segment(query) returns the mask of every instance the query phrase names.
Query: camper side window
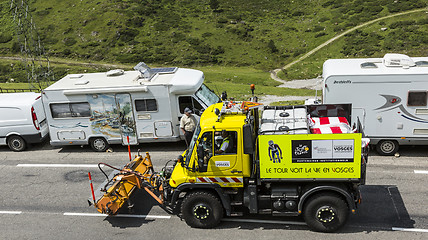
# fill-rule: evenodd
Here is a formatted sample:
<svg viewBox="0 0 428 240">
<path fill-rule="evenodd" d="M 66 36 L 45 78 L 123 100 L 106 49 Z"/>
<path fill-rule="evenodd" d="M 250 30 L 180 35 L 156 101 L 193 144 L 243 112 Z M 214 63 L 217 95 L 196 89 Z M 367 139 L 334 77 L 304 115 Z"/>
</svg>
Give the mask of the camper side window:
<svg viewBox="0 0 428 240">
<path fill-rule="evenodd" d="M 136 111 L 157 111 L 158 109 L 156 99 L 143 99 L 141 100 L 135 100 L 135 105 Z"/>
<path fill-rule="evenodd" d="M 187 107 L 191 108 L 193 112 L 199 115 L 201 115 L 198 113 L 202 113 L 203 108 L 204 109 L 199 102 L 192 97 L 190 96 L 180 96 L 179 99 L 179 105 L 180 113 L 184 114 L 184 109 Z M 196 111 L 197 109 L 198 111 L 198 112 Z"/>
<path fill-rule="evenodd" d="M 425 91 L 413 91 L 415 92 L 409 91 L 408 96 L 408 101 L 407 105 L 410 106 L 427 106 L 427 92 Z"/>
<path fill-rule="evenodd" d="M 91 116 L 90 107 L 89 103 L 58 103 L 56 104 L 52 104 L 50 105 L 51 113 L 53 118 L 61 118 L 80 117 L 89 117 Z"/>
</svg>

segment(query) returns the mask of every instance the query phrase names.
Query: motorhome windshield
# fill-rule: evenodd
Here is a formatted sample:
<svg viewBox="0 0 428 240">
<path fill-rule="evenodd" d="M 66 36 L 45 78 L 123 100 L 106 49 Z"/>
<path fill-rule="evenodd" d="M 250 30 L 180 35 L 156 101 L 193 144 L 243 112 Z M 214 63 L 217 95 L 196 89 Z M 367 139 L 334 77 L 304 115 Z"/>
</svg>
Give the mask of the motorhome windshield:
<svg viewBox="0 0 428 240">
<path fill-rule="evenodd" d="M 219 102 L 219 97 L 213 92 L 204 84 L 202 84 L 198 91 L 195 94 L 196 96 L 208 106 Z"/>
<path fill-rule="evenodd" d="M 197 138 L 201 130 L 201 129 L 200 125 L 198 125 L 195 130 L 194 135 L 193 134 L 192 139 L 189 145 L 188 152 L 187 150 L 187 155 L 185 157 L 185 164 L 188 168 L 190 160 L 192 153 L 192 151 L 194 147 L 197 140 Z"/>
</svg>

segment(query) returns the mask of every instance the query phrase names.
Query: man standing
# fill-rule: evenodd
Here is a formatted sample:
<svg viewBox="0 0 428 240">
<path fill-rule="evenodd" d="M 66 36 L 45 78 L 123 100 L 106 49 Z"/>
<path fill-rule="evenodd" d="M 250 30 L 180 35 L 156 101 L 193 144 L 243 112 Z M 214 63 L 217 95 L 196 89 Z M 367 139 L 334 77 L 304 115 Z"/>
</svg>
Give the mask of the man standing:
<svg viewBox="0 0 428 240">
<path fill-rule="evenodd" d="M 188 147 L 190 143 L 193 135 L 194 129 L 195 131 L 197 121 L 196 120 L 194 116 L 192 115 L 192 111 L 190 108 L 186 107 L 184 110 L 185 115 L 183 115 L 180 121 L 180 127 L 183 133 L 184 133 L 185 139 L 187 145 Z"/>
</svg>

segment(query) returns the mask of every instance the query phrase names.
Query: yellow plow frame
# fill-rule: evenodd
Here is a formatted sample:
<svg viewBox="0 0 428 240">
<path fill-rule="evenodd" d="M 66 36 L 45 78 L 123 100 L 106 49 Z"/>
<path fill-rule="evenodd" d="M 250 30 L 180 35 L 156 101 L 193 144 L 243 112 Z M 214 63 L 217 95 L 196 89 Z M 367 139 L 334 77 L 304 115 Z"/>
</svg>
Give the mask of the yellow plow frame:
<svg viewBox="0 0 428 240">
<path fill-rule="evenodd" d="M 93 191 L 92 193 L 95 209 L 96 207 L 99 212 L 111 215 L 115 215 L 124 204 L 126 202 L 128 203 L 128 207 L 132 207 L 129 198 L 130 196 L 136 188 L 140 189 L 141 188 L 145 189 L 156 201 L 163 205 L 164 201 L 157 196 L 153 191 L 158 191 L 162 193 L 163 189 L 161 183 L 158 182 L 159 176 L 154 172 L 153 167 L 149 153 L 146 152 L 146 156 L 144 158 L 140 155 L 136 156 L 134 160 L 125 165 L 122 169 L 118 169 L 102 162 L 98 165 L 104 165 L 112 168 L 118 171 L 112 179 L 108 179 L 106 183 L 98 189 L 98 199 Z"/>
</svg>

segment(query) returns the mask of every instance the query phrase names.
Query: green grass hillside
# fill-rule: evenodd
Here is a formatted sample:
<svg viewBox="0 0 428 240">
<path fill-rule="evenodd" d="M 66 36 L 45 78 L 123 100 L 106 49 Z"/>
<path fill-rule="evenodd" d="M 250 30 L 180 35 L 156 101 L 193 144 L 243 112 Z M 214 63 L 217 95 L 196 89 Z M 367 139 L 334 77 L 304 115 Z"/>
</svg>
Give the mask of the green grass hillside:
<svg viewBox="0 0 428 240">
<path fill-rule="evenodd" d="M 247 85 L 251 79 L 270 89 L 265 91 L 272 92 L 277 84 L 270 82 L 268 71 L 285 65 L 324 42 L 346 30 L 365 22 L 395 13 L 427 7 L 428 0 L 395 1 L 387 0 L 216 0 L 202 0 L 198 1 L 186 0 L 73 0 L 29 0 L 30 10 L 42 42 L 51 58 L 64 59 L 83 62 L 95 62 L 132 65 L 142 61 L 150 65 L 187 66 L 203 70 L 213 71 L 212 79 L 206 78 L 211 87 L 214 82 L 220 87 L 243 89 L 242 85 Z M 428 56 L 428 17 L 427 10 L 377 22 L 345 36 L 304 61 L 283 72 L 281 76 L 285 79 L 313 78 L 321 73 L 322 62 L 329 58 L 360 57 L 379 57 L 388 52 L 403 53 L 412 56 Z M 10 0 L 0 0 L 0 56 L 13 56 L 21 54 L 18 41 L 14 34 L 15 30 L 10 11 Z M 5 82 L 12 78 L 16 81 L 26 81 L 25 77 L 15 76 L 10 67 L 10 62 L 0 61 L 0 82 Z M 61 65 L 56 71 L 56 77 L 83 69 Z"/>
</svg>

